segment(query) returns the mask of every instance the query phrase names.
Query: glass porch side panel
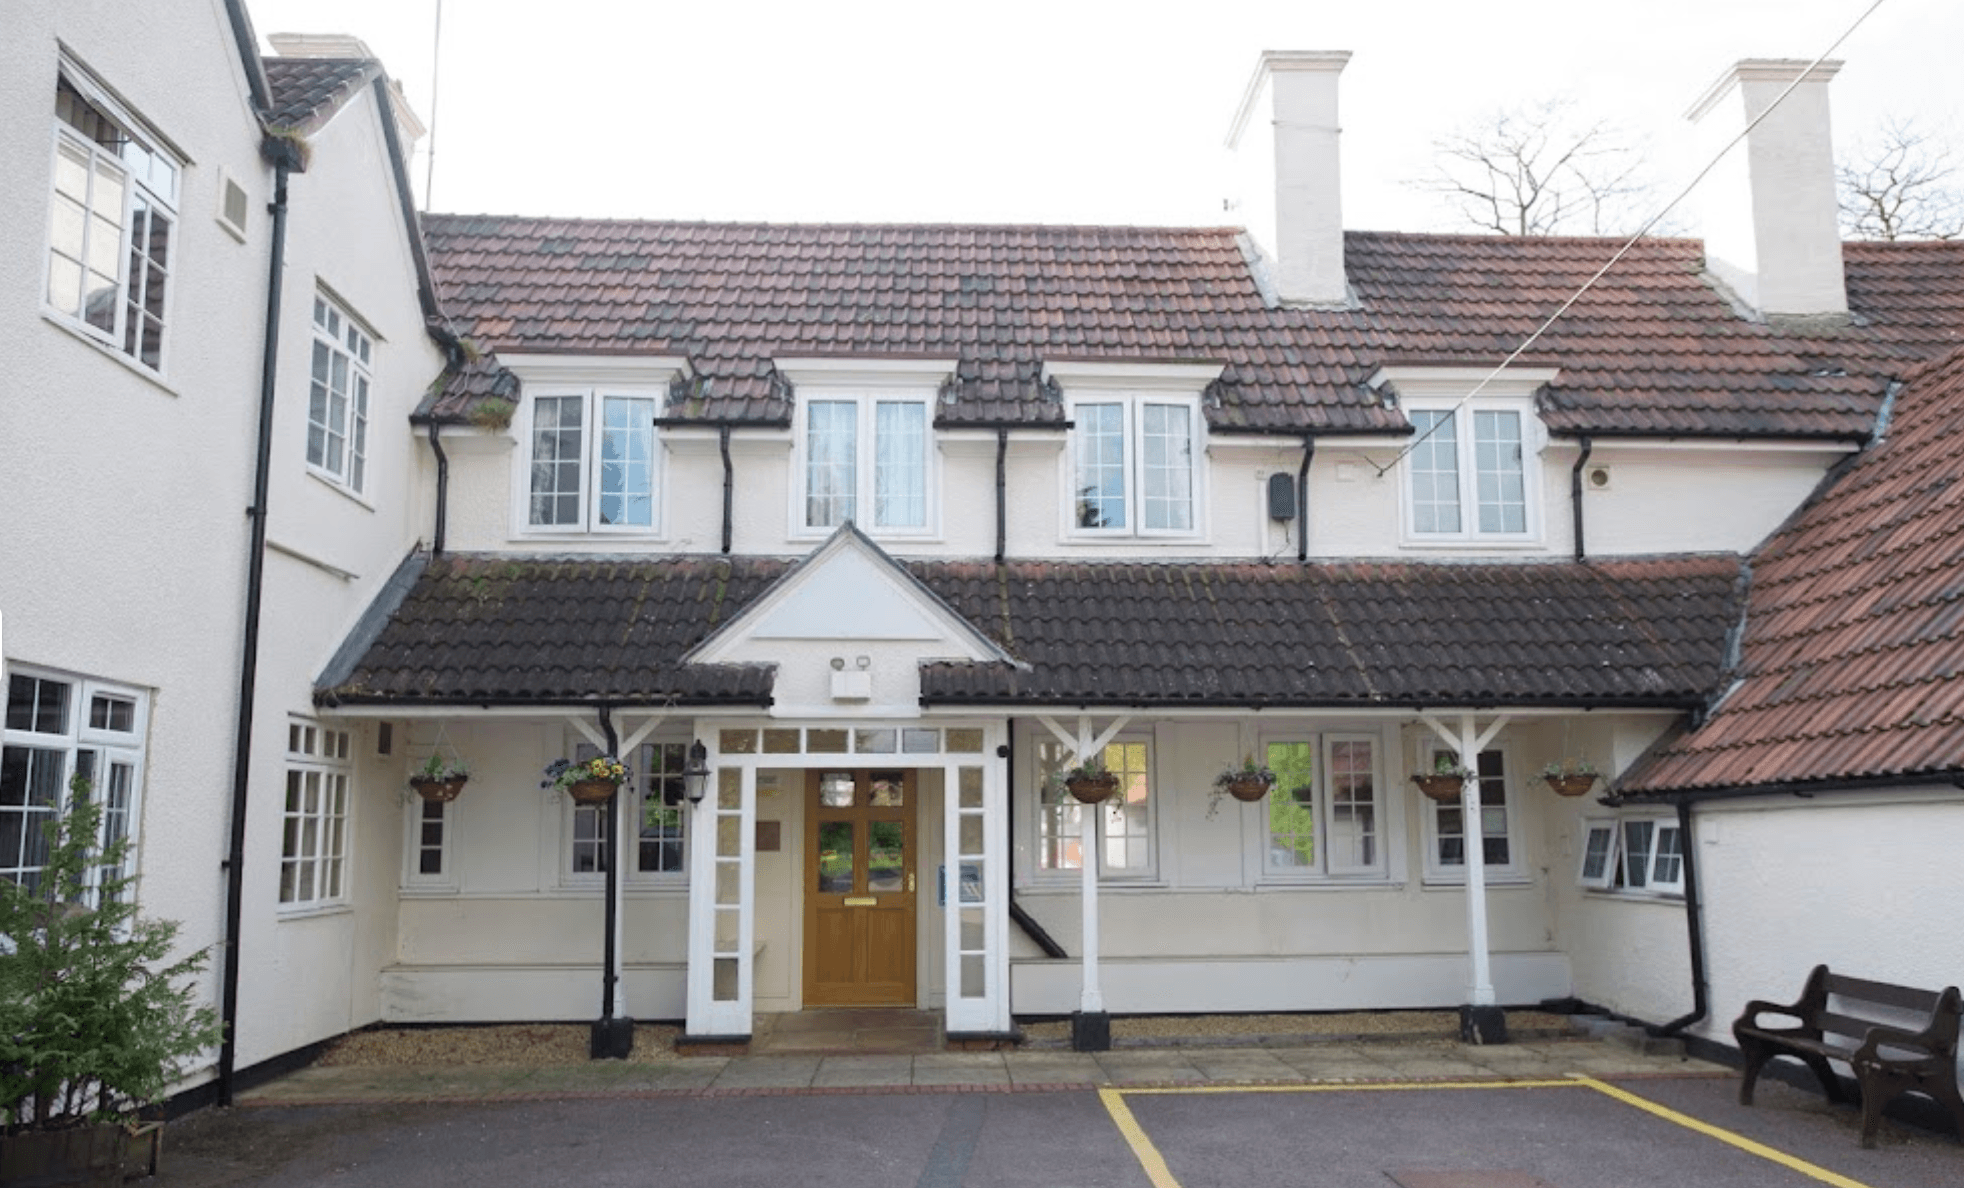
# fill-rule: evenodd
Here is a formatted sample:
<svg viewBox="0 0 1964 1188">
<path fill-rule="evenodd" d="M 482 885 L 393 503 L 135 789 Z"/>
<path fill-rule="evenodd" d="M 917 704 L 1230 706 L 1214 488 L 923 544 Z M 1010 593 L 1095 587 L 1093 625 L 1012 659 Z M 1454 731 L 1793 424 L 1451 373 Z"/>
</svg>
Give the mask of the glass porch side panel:
<svg viewBox="0 0 1964 1188">
<path fill-rule="evenodd" d="M 944 941 L 946 948 L 946 1030 L 953 1032 L 1000 1032 L 1009 1030 L 1005 934 L 1007 907 L 1005 799 L 1000 764 L 956 763 L 945 767 L 944 837 L 947 901 L 944 910 Z"/>
<path fill-rule="evenodd" d="M 686 1030 L 690 1035 L 749 1036 L 753 1026 L 755 770 L 749 766 L 722 766 L 715 751 L 708 760 L 713 774 L 710 788 L 702 803 L 692 810 L 691 839 L 689 964 Z"/>
</svg>

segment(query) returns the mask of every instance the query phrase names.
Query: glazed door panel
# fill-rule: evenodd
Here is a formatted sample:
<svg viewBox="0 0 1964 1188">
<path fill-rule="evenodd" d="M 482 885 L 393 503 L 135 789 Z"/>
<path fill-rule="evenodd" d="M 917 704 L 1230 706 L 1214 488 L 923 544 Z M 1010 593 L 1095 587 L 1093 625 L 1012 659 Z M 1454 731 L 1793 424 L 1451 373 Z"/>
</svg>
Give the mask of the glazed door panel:
<svg viewBox="0 0 1964 1188">
<path fill-rule="evenodd" d="M 915 782 L 912 770 L 820 769 L 808 773 L 804 1003 L 809 1006 L 913 1005 L 916 995 L 916 907 Z"/>
</svg>

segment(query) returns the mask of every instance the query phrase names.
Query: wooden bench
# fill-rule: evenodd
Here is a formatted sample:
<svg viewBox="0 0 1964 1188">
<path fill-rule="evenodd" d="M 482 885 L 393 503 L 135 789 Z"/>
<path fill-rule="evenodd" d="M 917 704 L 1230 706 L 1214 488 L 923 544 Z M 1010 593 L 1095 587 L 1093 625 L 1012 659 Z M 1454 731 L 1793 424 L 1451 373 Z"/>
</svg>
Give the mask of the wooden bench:
<svg viewBox="0 0 1964 1188">
<path fill-rule="evenodd" d="M 1821 964 L 1811 972 L 1799 1001 L 1787 1005 L 1752 1000 L 1732 1028 L 1745 1063 L 1739 1101 L 1751 1106 L 1754 1086 L 1765 1063 L 1776 1055 L 1796 1058 L 1812 1070 L 1832 1102 L 1845 1101 L 1842 1083 L 1828 1061 L 1842 1060 L 1852 1067 L 1863 1104 L 1862 1147 L 1873 1148 L 1882 1108 L 1902 1092 L 1922 1092 L 1950 1110 L 1960 1140 L 1964 1140 L 1964 1101 L 1958 1089 L 1957 1060 L 1961 1007 L 1958 987 L 1935 992 L 1837 975 Z M 1788 1016 L 1799 1026 L 1767 1026 L 1759 1017 L 1767 1014 Z M 1923 1021 L 1920 1030 L 1906 1025 L 1912 1017 Z"/>
</svg>

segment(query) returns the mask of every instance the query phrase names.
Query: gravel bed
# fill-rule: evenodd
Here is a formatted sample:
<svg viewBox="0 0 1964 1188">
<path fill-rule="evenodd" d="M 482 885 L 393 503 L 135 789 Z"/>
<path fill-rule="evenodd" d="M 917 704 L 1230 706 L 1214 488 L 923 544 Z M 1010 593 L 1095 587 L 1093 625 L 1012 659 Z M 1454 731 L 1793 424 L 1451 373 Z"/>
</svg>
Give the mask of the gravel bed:
<svg viewBox="0 0 1964 1188">
<path fill-rule="evenodd" d="M 589 1062 L 590 1027 L 582 1024 L 520 1024 L 421 1028 L 376 1028 L 351 1033 L 331 1043 L 316 1063 L 325 1066 L 415 1067 L 424 1066 L 535 1066 L 584 1064 Z M 676 1059 L 672 1041 L 680 1029 L 672 1025 L 637 1024 L 630 1062 L 659 1062 Z"/>
<path fill-rule="evenodd" d="M 1186 1041 L 1206 1045 L 1226 1042 L 1380 1040 L 1458 1039 L 1459 1019 L 1456 1011 L 1386 1011 L 1362 1012 L 1211 1015 L 1161 1015 L 1112 1017 L 1110 1024 L 1114 1044 L 1156 1045 Z M 1538 1011 L 1509 1011 L 1506 1016 L 1510 1034 L 1566 1035 L 1570 1027 L 1565 1017 Z M 1071 1026 L 1069 1019 L 1022 1024 L 1025 1041 L 1037 1046 L 1069 1041 Z"/>
</svg>

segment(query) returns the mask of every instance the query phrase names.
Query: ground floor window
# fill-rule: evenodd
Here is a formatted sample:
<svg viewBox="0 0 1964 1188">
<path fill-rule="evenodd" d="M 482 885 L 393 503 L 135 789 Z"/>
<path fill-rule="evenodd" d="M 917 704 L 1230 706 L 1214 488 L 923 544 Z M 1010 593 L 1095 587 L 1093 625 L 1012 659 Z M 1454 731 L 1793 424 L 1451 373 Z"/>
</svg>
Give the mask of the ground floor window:
<svg viewBox="0 0 1964 1188">
<path fill-rule="evenodd" d="M 1062 780 L 1068 752 L 1059 742 L 1039 743 L 1036 815 L 1038 870 L 1047 872 L 1082 869 L 1082 813 L 1099 813 L 1095 839 L 1101 876 L 1151 877 L 1155 867 L 1152 789 L 1152 748 L 1148 740 L 1122 737 L 1104 747 L 1101 758 L 1106 769 L 1119 777 L 1118 792 L 1100 805 L 1084 806 L 1070 796 Z"/>
<path fill-rule="evenodd" d="M 1264 870 L 1271 878 L 1384 875 L 1387 867 L 1376 738 L 1368 735 L 1333 734 L 1292 739 L 1271 739 L 1264 744 L 1265 763 L 1278 777 L 1266 801 L 1267 821 Z"/>
<path fill-rule="evenodd" d="M 1478 830 L 1484 867 L 1489 875 L 1509 876 L 1521 873 L 1515 815 L 1512 809 L 1505 752 L 1498 747 L 1481 751 L 1476 763 L 1480 792 L 1481 814 Z M 1448 878 L 1463 877 L 1470 834 L 1460 802 L 1441 803 L 1425 800 L 1428 840 L 1428 874 Z M 1455 759 L 1454 752 L 1435 745 L 1425 748 L 1420 757 L 1421 771 L 1432 771 L 1442 760 L 1449 763 Z"/>
<path fill-rule="evenodd" d="M 1657 894 L 1683 894 L 1683 836 L 1675 819 L 1642 818 L 1621 820 L 1591 819 L 1585 821 L 1582 865 L 1578 880 L 1587 888 Z"/>
<path fill-rule="evenodd" d="M 79 790 L 97 798 L 103 809 L 96 842 L 104 850 L 125 838 L 134 843 L 148 697 L 138 690 L 82 678 L 15 669 L 5 681 L 4 734 L 0 734 L 0 875 L 32 890 L 38 887 L 48 854 L 46 830 Z M 134 869 L 132 853 L 127 848 L 118 863 L 98 865 L 89 875 L 89 901 L 98 902 L 103 886 L 111 886 Z"/>
<path fill-rule="evenodd" d="M 625 868 L 631 876 L 686 879 L 684 771 L 687 765 L 687 741 L 645 743 L 627 760 L 633 778 L 623 788 L 619 806 L 630 815 L 635 829 L 626 843 L 631 853 Z M 572 805 L 567 870 L 574 876 L 606 873 L 606 852 L 602 813 L 599 806 Z M 599 750 L 581 743 L 574 757 L 581 760 L 598 756 Z"/>
<path fill-rule="evenodd" d="M 346 899 L 346 831 L 352 769 L 350 733 L 303 719 L 291 719 L 285 759 L 285 796 L 282 825 L 282 858 L 278 900 L 284 908 L 302 908 L 338 904 Z"/>
</svg>

